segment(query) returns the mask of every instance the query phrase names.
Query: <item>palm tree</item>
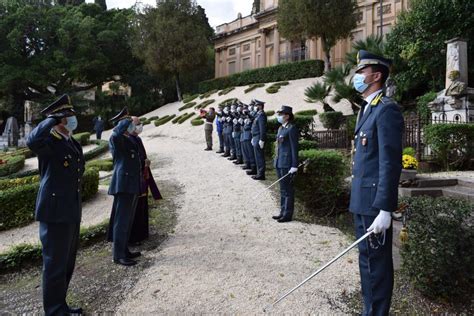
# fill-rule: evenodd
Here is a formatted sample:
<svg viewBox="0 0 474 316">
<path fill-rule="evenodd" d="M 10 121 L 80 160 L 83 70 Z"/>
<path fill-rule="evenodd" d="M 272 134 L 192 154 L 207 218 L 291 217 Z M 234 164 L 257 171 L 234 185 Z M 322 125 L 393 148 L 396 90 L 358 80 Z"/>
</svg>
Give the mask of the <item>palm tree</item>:
<svg viewBox="0 0 474 316">
<path fill-rule="evenodd" d="M 326 102 L 326 98 L 327 98 L 331 90 L 331 86 L 326 84 L 327 83 L 316 83 L 306 89 L 305 92 L 305 96 L 307 97 L 306 101 L 311 103 L 320 102 L 323 104 L 323 108 L 325 112 L 331 112 L 335 110 Z"/>
<path fill-rule="evenodd" d="M 385 43 L 383 37 L 376 35 L 370 35 L 364 40 L 357 40 L 352 46 L 353 50 L 349 53 L 346 54 L 346 59 L 348 64 L 353 66 L 357 65 L 357 55 L 360 50 L 365 50 L 370 52 L 374 54 L 383 56 L 385 51 Z"/>
<path fill-rule="evenodd" d="M 343 65 L 336 67 L 325 73 L 324 77 L 324 81 L 326 85 L 332 86 L 336 85 L 336 84 L 345 82 L 345 78 L 349 75 L 352 67 L 350 65 L 344 64 Z"/>
</svg>

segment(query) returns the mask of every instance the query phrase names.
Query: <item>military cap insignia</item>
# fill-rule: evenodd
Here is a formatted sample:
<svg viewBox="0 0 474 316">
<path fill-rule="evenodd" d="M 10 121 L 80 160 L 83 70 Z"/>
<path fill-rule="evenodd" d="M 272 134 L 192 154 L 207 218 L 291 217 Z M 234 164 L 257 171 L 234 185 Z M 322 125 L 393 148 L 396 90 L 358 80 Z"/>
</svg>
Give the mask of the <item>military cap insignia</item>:
<svg viewBox="0 0 474 316">
<path fill-rule="evenodd" d="M 68 167 L 69 165 L 68 161 L 66 160 L 64 163 L 64 167 Z"/>
</svg>

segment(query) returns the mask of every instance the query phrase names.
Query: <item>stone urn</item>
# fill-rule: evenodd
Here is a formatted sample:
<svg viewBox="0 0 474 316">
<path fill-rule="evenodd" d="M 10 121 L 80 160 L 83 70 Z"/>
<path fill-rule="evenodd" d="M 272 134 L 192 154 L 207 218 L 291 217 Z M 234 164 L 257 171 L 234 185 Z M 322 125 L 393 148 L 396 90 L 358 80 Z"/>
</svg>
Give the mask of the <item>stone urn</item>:
<svg viewBox="0 0 474 316">
<path fill-rule="evenodd" d="M 414 181 L 416 177 L 417 173 L 417 170 L 415 169 L 402 169 L 401 175 L 400 178 L 400 182 L 410 181 Z"/>
</svg>

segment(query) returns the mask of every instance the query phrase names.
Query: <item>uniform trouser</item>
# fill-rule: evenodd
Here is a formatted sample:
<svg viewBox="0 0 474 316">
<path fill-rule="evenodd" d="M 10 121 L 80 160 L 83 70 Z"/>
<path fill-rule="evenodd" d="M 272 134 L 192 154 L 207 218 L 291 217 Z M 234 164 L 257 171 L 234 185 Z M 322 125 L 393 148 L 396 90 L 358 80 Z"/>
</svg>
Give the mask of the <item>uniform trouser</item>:
<svg viewBox="0 0 474 316">
<path fill-rule="evenodd" d="M 225 135 L 223 136 L 226 137 L 228 146 L 228 148 L 229 149 L 225 150 L 235 155 L 235 148 L 234 139 L 232 137 L 232 133 L 223 134 Z"/>
<path fill-rule="evenodd" d="M 205 123 L 205 136 L 207 147 L 207 149 L 212 149 L 213 141 L 212 143 L 212 138 L 213 126 L 210 124 Z"/>
<path fill-rule="evenodd" d="M 129 252 L 128 245 L 131 229 L 135 214 L 138 199 L 136 194 L 119 193 L 119 194 L 114 195 L 114 199 L 113 206 L 115 210 L 115 214 L 113 226 L 113 260 L 125 259 Z"/>
<path fill-rule="evenodd" d="M 233 138 L 235 150 L 235 154 L 240 160 L 242 156 L 242 152 L 240 138 L 240 134 L 237 138 L 237 136 Z"/>
<path fill-rule="evenodd" d="M 260 147 L 257 141 L 257 145 L 253 146 L 255 156 L 257 171 L 257 176 L 265 176 L 265 169 L 266 171 L 265 164 L 264 149 L 260 148 Z"/>
<path fill-rule="evenodd" d="M 218 131 L 219 144 L 220 150 L 220 151 L 224 151 L 224 136 L 222 132 L 219 133 Z"/>
<path fill-rule="evenodd" d="M 292 175 L 286 177 L 280 181 L 280 216 L 286 219 L 292 219 L 294 211 L 294 193 L 295 195 L 294 186 L 292 180 Z M 276 168 L 277 176 L 279 179 L 283 177 L 288 174 L 290 168 Z"/>
<path fill-rule="evenodd" d="M 246 140 L 242 142 L 242 148 L 245 153 L 247 159 L 246 161 L 246 165 L 252 168 L 254 168 L 256 167 L 255 156 L 254 150 L 250 140 Z"/>
<path fill-rule="evenodd" d="M 377 316 L 388 315 L 390 307 L 393 285 L 393 272 L 392 245 L 392 239 L 393 231 L 391 226 L 385 233 L 385 237 L 382 233 L 376 236 L 372 235 L 364 241 L 359 244 L 359 265 L 364 306 L 363 315 Z M 356 234 L 357 239 L 365 234 L 375 218 L 374 216 L 367 216 L 358 214 L 354 214 L 354 218 Z"/>
<path fill-rule="evenodd" d="M 240 140 L 240 146 L 242 154 L 242 159 L 245 164 L 249 164 L 248 160 L 250 159 L 248 159 L 247 150 L 246 152 L 244 145 L 245 147 L 245 142 L 242 140 Z"/>
<path fill-rule="evenodd" d="M 231 143 L 230 145 L 229 140 L 228 133 L 223 133 L 223 138 L 224 142 L 225 152 L 226 154 L 230 154 L 231 148 Z"/>
<path fill-rule="evenodd" d="M 69 308 L 66 302 L 66 297 L 68 288 L 74 269 L 79 239 L 80 223 L 52 223 L 40 222 L 39 234 L 42 245 L 43 267 L 42 283 L 43 293 L 43 303 L 45 315 L 69 315 Z"/>
<path fill-rule="evenodd" d="M 100 131 L 96 131 L 96 139 L 99 140 L 101 139 L 102 131 L 103 130 L 98 130 Z"/>
</svg>

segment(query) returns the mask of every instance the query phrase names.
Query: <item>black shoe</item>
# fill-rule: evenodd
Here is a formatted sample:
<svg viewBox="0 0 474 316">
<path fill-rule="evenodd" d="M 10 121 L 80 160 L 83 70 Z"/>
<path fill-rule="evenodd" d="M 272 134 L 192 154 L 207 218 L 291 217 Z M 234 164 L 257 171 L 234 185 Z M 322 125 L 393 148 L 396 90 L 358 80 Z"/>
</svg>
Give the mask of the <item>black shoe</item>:
<svg viewBox="0 0 474 316">
<path fill-rule="evenodd" d="M 248 176 L 249 175 L 257 175 L 257 171 L 253 169 L 251 169 L 251 170 L 246 172 Z"/>
<path fill-rule="evenodd" d="M 251 170 L 251 167 L 247 165 L 245 165 L 241 167 L 243 168 L 241 169 L 246 170 Z"/>
<path fill-rule="evenodd" d="M 293 220 L 290 218 L 285 218 L 283 217 L 279 219 L 278 218 L 277 222 L 282 223 L 286 222 L 290 222 Z"/>
<path fill-rule="evenodd" d="M 215 153 L 220 154 L 224 153 L 224 151 L 222 150 L 220 150 Z"/>
<path fill-rule="evenodd" d="M 207 148 L 205 149 L 203 150 L 205 151 L 212 151 L 212 148 Z"/>
<path fill-rule="evenodd" d="M 125 266 L 132 266 L 137 264 L 137 261 L 128 258 L 125 258 L 121 259 L 114 259 L 113 262 L 117 264 L 119 264 Z"/>
<path fill-rule="evenodd" d="M 277 220 L 278 220 L 282 218 L 282 215 L 274 215 L 276 216 L 272 216 L 272 219 Z"/>
<path fill-rule="evenodd" d="M 263 175 L 255 175 L 251 177 L 253 178 L 251 179 L 258 180 L 265 180 L 265 176 Z"/>
<path fill-rule="evenodd" d="M 235 156 L 231 156 L 227 159 L 231 161 L 238 159 L 237 158 L 236 156 Z"/>
<path fill-rule="evenodd" d="M 83 310 L 82 308 L 74 307 L 69 307 L 69 313 L 72 314 L 79 315 L 83 314 Z"/>
<path fill-rule="evenodd" d="M 223 153 L 225 154 L 221 156 L 223 157 L 230 157 L 230 154 L 228 153 Z"/>
<path fill-rule="evenodd" d="M 129 259 L 133 259 L 141 256 L 141 253 L 139 252 L 130 252 L 127 254 L 127 258 Z"/>
<path fill-rule="evenodd" d="M 234 162 L 234 164 L 239 165 L 241 165 L 245 163 L 240 159 L 238 159 L 238 160 Z"/>
</svg>

